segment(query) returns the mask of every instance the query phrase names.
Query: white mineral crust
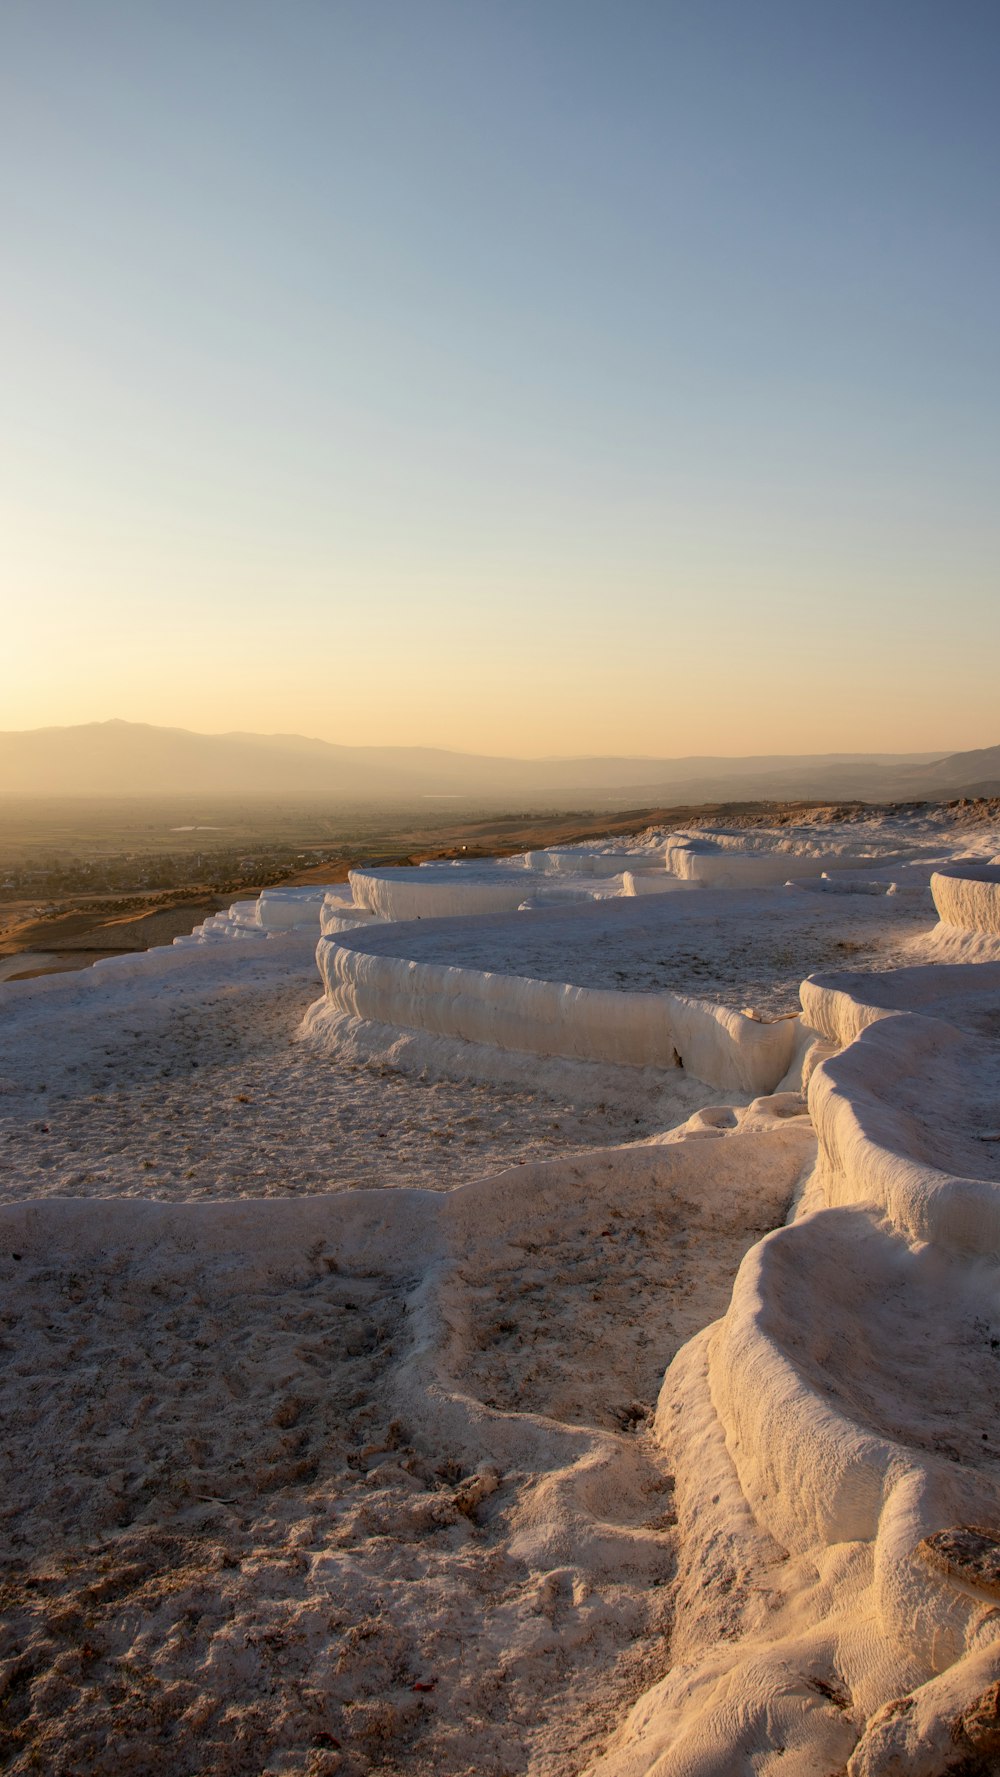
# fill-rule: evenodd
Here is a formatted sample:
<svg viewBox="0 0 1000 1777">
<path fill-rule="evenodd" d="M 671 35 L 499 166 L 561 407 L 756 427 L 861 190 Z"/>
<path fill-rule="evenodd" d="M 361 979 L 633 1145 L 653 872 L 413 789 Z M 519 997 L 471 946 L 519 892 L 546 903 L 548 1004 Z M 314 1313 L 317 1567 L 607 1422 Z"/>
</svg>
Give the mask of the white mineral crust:
<svg viewBox="0 0 1000 1777">
<path fill-rule="evenodd" d="M 0 1275 L 3 1279 L 6 1659 L 12 1768 L 133 1769 L 137 1770 L 523 1772 L 539 1777 L 929 1777 L 1000 1769 L 1000 875 L 1000 834 L 929 813 L 764 833 L 701 832 L 484 865 L 369 873 L 349 887 L 270 891 L 205 923 L 195 942 L 66 976 L 2 984 Z M 567 905 L 480 904 L 513 880 L 587 895 Z M 672 893 L 629 892 L 659 876 Z"/>
</svg>

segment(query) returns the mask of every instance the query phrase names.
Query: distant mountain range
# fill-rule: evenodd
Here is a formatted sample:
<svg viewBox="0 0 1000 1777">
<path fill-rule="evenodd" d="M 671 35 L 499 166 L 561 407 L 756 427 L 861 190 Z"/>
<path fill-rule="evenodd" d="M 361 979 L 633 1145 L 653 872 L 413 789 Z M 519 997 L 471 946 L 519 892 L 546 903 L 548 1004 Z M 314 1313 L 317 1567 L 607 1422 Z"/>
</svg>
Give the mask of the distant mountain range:
<svg viewBox="0 0 1000 1777">
<path fill-rule="evenodd" d="M 100 723 L 0 733 L 0 792 L 45 796 L 206 795 L 406 804 L 437 797 L 494 803 L 513 800 L 531 806 L 619 805 L 797 798 L 897 800 L 1000 794 L 1000 745 L 965 753 L 776 755 L 746 757 L 514 759 L 463 754 L 437 749 L 341 746 L 296 735 L 212 734 L 112 720 Z"/>
</svg>

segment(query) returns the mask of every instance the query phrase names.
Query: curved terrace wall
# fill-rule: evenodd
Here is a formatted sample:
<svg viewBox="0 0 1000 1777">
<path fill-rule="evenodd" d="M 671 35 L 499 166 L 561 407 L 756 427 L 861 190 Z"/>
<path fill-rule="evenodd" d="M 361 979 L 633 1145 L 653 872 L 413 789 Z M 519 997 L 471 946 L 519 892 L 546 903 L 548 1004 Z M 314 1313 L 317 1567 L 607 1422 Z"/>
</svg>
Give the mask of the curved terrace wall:
<svg viewBox="0 0 1000 1777">
<path fill-rule="evenodd" d="M 753 1247 L 742 1263 L 726 1315 L 681 1352 L 666 1373 L 655 1426 L 675 1475 L 681 1557 L 675 1642 L 679 1666 L 642 1700 L 593 1777 L 720 1777 L 744 1769 L 747 1747 L 779 1748 L 797 1770 L 842 1770 L 846 1777 L 935 1777 L 951 1769 L 995 1769 L 1000 1623 L 995 1567 L 1000 1517 L 1000 1376 L 996 1358 L 1000 1244 L 1000 1042 L 1000 967 L 928 963 L 884 975 L 830 974 L 804 984 L 802 1005 L 809 1024 L 842 1050 L 816 1067 L 808 1090 L 819 1160 L 795 1219 Z M 773 1603 L 797 1558 L 809 1593 L 809 1633 Z M 706 1595 L 706 1578 L 721 1569 L 737 1594 L 741 1633 Z M 826 1714 L 816 1696 L 832 1698 L 840 1715 Z"/>
<path fill-rule="evenodd" d="M 534 887 L 531 874 L 522 868 L 476 874 L 472 867 L 448 866 L 442 869 L 419 867 L 351 870 L 348 874 L 355 906 L 382 919 L 393 921 L 515 911 Z"/>
<path fill-rule="evenodd" d="M 666 839 L 664 850 L 666 869 L 678 878 L 711 886 L 754 888 L 782 884 L 788 880 L 815 877 L 831 872 L 862 872 L 877 865 L 879 869 L 911 861 L 913 852 L 893 852 L 877 855 L 868 848 L 849 846 L 827 847 L 802 839 L 708 830 L 673 834 Z"/>
<path fill-rule="evenodd" d="M 880 973 L 849 971 L 825 972 L 807 978 L 799 987 L 804 1022 L 824 1040 L 840 1048 L 851 1043 L 869 1025 L 895 1013 L 910 1012 L 946 1020 L 961 1029 L 991 1031 L 996 1026 L 1000 1003 L 1000 964 L 992 962 L 924 963 Z"/>
<path fill-rule="evenodd" d="M 943 868 L 932 874 L 930 881 L 932 897 L 942 923 L 968 932 L 1000 936 L 1000 865 L 957 865 Z"/>
<path fill-rule="evenodd" d="M 264 889 L 258 897 L 256 915 L 257 923 L 266 931 L 287 931 L 305 927 L 319 928 L 320 911 L 327 891 L 327 885 L 320 885 L 314 888 L 283 888 Z"/>
<path fill-rule="evenodd" d="M 697 998 L 669 993 L 629 993 L 493 973 L 366 952 L 364 934 L 343 933 L 319 940 L 317 961 L 327 1000 L 334 1009 L 359 1018 L 512 1050 L 638 1067 L 670 1068 L 679 1064 L 706 1083 L 758 1095 L 773 1091 L 788 1069 L 794 1056 L 798 1023 L 794 1018 L 765 1023 Z"/>
<path fill-rule="evenodd" d="M 510 859 L 426 864 L 415 867 L 364 867 L 348 872 L 355 906 L 382 919 L 394 921 L 516 911 L 524 901 L 571 895 L 587 900 L 595 891 L 590 885 L 603 884 L 607 893 L 630 894 L 647 891 L 635 887 L 636 882 L 668 881 L 661 853 L 557 851 L 530 852 Z"/>
</svg>

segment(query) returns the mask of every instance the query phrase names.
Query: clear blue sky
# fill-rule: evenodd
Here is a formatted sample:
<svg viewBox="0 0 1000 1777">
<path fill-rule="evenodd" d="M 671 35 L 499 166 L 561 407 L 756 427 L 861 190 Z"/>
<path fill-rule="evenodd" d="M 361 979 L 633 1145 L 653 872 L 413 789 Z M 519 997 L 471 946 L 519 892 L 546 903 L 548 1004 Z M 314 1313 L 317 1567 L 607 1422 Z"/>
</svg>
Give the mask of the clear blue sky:
<svg viewBox="0 0 1000 1777">
<path fill-rule="evenodd" d="M 602 0 L 6 0 L 0 15 L 0 165 L 4 382 L 0 441 L 9 673 L 0 727 L 119 717 L 511 752 L 732 752 L 970 747 L 1000 740 L 997 662 L 1000 639 L 1000 6 L 915 0 Z"/>
</svg>

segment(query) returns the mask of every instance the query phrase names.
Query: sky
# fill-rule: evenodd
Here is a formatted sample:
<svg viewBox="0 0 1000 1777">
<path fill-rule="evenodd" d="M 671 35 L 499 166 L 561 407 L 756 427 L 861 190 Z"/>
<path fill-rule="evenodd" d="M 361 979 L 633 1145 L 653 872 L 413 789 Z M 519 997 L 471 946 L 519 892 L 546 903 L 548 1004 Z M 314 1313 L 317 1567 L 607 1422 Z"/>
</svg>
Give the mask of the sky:
<svg viewBox="0 0 1000 1777">
<path fill-rule="evenodd" d="M 1000 10 L 993 0 L 99 0 L 5 0 L 0 11 L 0 544 L 5 654 L 0 729 L 120 718 L 199 728 L 299 732 L 343 743 L 440 746 L 510 755 L 949 750 L 1000 743 Z"/>
</svg>

